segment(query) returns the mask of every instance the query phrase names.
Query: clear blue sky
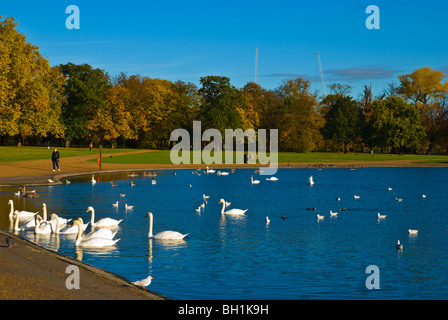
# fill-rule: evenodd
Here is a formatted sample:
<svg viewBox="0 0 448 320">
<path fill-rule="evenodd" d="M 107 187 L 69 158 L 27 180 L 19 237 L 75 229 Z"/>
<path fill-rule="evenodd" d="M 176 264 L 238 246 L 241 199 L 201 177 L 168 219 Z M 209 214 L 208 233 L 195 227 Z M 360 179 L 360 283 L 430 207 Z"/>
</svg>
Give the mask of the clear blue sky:
<svg viewBox="0 0 448 320">
<path fill-rule="evenodd" d="M 19 30 L 48 57 L 52 65 L 70 62 L 78 64 L 86 63 L 115 75 L 122 72 L 176 81 L 180 80 L 198 85 L 200 77 L 210 75 L 227 75 L 238 89 L 254 79 L 255 61 L 255 49 L 259 47 L 258 83 L 269 90 L 275 88 L 284 80 L 301 76 L 312 81 L 312 90 L 322 90 L 315 51 L 320 51 L 326 85 L 336 82 L 349 84 L 353 87 L 352 95 L 356 98 L 365 84 L 372 84 L 374 95 L 379 93 L 399 75 L 426 66 L 448 73 L 448 2 L 440 0 L 410 1 L 387 0 L 289 1 L 285 0 L 269 1 L 260 0 L 152 1 L 59 0 L 55 1 L 24 0 L 0 0 L 0 15 L 14 17 L 19 24 Z M 380 8 L 380 30 L 368 30 L 365 25 L 367 6 L 374 4 Z M 69 4 L 80 8 L 80 30 L 68 30 L 64 24 L 68 16 L 64 11 Z"/>
</svg>

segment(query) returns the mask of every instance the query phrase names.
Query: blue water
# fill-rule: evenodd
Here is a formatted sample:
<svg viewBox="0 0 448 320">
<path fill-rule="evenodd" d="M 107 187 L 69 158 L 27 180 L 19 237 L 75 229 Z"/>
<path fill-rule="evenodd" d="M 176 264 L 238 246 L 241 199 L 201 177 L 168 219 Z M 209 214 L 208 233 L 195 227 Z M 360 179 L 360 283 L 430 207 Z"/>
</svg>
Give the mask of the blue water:
<svg viewBox="0 0 448 320">
<path fill-rule="evenodd" d="M 140 175 L 131 179 L 137 184 L 132 188 L 127 174 L 95 176 L 99 181 L 94 187 L 89 181 L 91 177 L 73 178 L 71 184 L 37 188 L 41 198 L 17 202 L 18 207 L 39 208 L 44 201 L 50 211 L 67 218 L 83 217 L 85 222 L 91 218 L 85 211 L 89 205 L 95 207 L 96 219 L 110 217 L 123 220 L 116 238 L 122 238 L 113 249 L 90 249 L 74 250 L 74 236 L 40 236 L 36 239 L 33 232 L 21 233 L 24 237 L 64 254 L 115 273 L 131 281 L 141 280 L 151 274 L 154 279 L 149 289 L 175 299 L 448 299 L 448 293 L 448 178 L 448 168 L 365 168 L 356 170 L 340 169 L 280 169 L 276 175 L 279 181 L 270 181 L 248 169 L 238 169 L 227 177 L 214 174 L 195 175 L 189 170 L 160 171 L 155 185 L 151 185 L 151 178 Z M 190 234 L 181 242 L 168 243 L 147 238 L 149 219 L 144 217 L 149 210 L 154 214 L 154 232 L 172 230 Z M 379 269 L 380 289 L 367 290 L 365 283 L 367 278 L 366 267 L 375 264 Z M 221 216 L 220 198 L 233 202 L 231 208 L 249 209 L 244 217 Z M 210 195 L 204 211 L 199 214 L 194 211 L 202 201 L 202 194 Z M 404 245 L 404 252 L 397 252 L 395 246 L 398 239 Z M 250 174 L 262 182 L 257 185 L 250 185 Z M 409 237 L 407 229 L 419 229 L 418 235 Z M 311 174 L 316 184 L 310 187 L 307 182 Z M 330 218 L 329 210 L 340 212 L 338 216 Z M 377 212 L 388 216 L 383 220 L 377 220 Z M 323 221 L 317 221 L 316 213 L 326 216 Z M 124 203 L 136 206 L 125 212 Z M 117 210 L 112 205 L 117 199 L 120 203 Z M 118 187 L 111 187 L 110 180 L 117 183 Z M 266 215 L 271 219 L 270 225 L 266 225 Z M 318 211 L 304 210 L 314 206 Z M 126 198 L 120 198 L 119 193 L 126 193 Z"/>
</svg>

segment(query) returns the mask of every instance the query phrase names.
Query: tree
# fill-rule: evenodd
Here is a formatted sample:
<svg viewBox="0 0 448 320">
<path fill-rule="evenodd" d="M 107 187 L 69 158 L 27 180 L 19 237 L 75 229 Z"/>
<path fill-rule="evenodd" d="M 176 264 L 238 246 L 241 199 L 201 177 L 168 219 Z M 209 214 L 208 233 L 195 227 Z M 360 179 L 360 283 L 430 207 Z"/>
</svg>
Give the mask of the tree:
<svg viewBox="0 0 448 320">
<path fill-rule="evenodd" d="M 420 111 L 423 124 L 424 124 L 429 144 L 426 153 L 430 154 L 434 146 L 443 136 L 444 124 L 448 118 L 448 106 L 446 102 L 448 95 L 448 81 L 442 82 L 445 76 L 441 71 L 433 70 L 427 66 L 416 70 L 412 73 L 399 76 L 400 84 L 399 93 L 407 99 L 413 102 L 416 108 Z"/>
<path fill-rule="evenodd" d="M 219 130 L 223 135 L 226 128 L 241 128 L 242 124 L 242 118 L 238 108 L 245 108 L 245 100 L 243 94 L 236 88 L 230 84 L 230 79 L 226 77 L 216 76 L 207 76 L 200 79 L 202 86 L 198 91 L 200 95 L 201 99 L 200 117 L 203 122 L 203 129 L 213 128 Z"/>
<path fill-rule="evenodd" d="M 58 67 L 51 68 L 47 59 L 40 54 L 37 46 L 27 42 L 25 36 L 16 30 L 17 25 L 12 18 L 6 18 L 0 21 L 0 135 L 17 136 L 18 145 L 22 145 L 24 139 L 29 136 L 46 137 L 48 133 L 59 137 L 63 136 L 63 128 L 60 122 L 60 109 L 63 98 L 62 91 L 63 78 Z"/>
<path fill-rule="evenodd" d="M 284 149 L 300 152 L 307 152 L 316 148 L 322 142 L 322 137 L 320 130 L 324 123 L 323 117 L 315 110 L 318 104 L 316 96 L 309 92 L 310 86 L 309 81 L 299 78 L 285 81 L 276 90 L 277 95 L 281 98 L 284 113 L 279 133 L 279 145 Z"/>
<path fill-rule="evenodd" d="M 419 112 L 414 105 L 407 103 L 402 97 L 387 97 L 386 99 L 374 101 L 371 107 L 372 112 L 372 116 L 368 124 L 370 136 L 370 144 L 373 146 L 378 146 L 382 148 L 391 147 L 402 154 L 404 148 L 412 149 L 416 149 L 420 147 L 421 143 L 425 136 L 424 128 L 421 123 Z"/>
<path fill-rule="evenodd" d="M 65 91 L 66 101 L 62 106 L 62 115 L 63 123 L 66 128 L 65 135 L 67 148 L 71 141 L 75 139 L 84 141 L 92 139 L 95 134 L 94 130 L 89 130 L 87 124 L 88 122 L 93 120 L 98 111 L 105 108 L 105 96 L 106 92 L 111 86 L 109 78 L 102 69 L 93 69 L 89 64 L 76 65 L 72 63 L 68 63 L 64 65 L 60 65 L 60 69 L 67 78 L 65 85 Z"/>
<path fill-rule="evenodd" d="M 361 110 L 357 102 L 350 97 L 337 94 L 332 94 L 325 97 L 322 102 L 324 113 L 324 117 L 326 121 L 325 125 L 322 129 L 323 137 L 326 139 L 332 139 L 344 145 L 344 153 L 347 153 L 347 145 L 355 140 L 359 135 Z"/>
</svg>

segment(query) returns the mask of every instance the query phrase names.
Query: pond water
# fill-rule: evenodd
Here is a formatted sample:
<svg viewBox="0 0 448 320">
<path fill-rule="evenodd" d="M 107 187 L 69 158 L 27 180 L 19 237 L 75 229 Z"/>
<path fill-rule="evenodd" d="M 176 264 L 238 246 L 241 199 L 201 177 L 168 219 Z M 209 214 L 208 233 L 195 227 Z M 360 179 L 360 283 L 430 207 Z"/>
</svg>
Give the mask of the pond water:
<svg viewBox="0 0 448 320">
<path fill-rule="evenodd" d="M 448 299 L 448 197 L 448 168 L 365 168 L 356 170 L 342 169 L 279 169 L 276 175 L 279 181 L 266 181 L 266 177 L 255 173 L 253 169 L 238 169 L 226 176 L 214 174 L 193 174 L 191 170 L 159 171 L 154 179 L 141 174 L 130 178 L 126 173 L 95 175 L 98 182 L 94 185 L 90 182 L 91 176 L 70 178 L 71 184 L 35 187 L 41 196 L 36 199 L 25 199 L 14 196 L 12 188 L 3 188 L 0 194 L 0 228 L 10 230 L 8 199 L 13 199 L 17 209 L 42 212 L 42 203 L 46 203 L 49 212 L 67 218 L 90 220 L 90 214 L 85 212 L 88 206 L 94 206 L 96 220 L 106 217 L 122 219 L 116 238 L 122 239 L 113 247 L 106 249 L 74 249 L 75 236 L 63 235 L 40 235 L 36 237 L 33 232 L 20 232 L 21 236 L 60 253 L 112 272 L 132 281 L 140 280 L 151 274 L 154 279 L 149 289 L 174 299 Z M 150 211 L 154 216 L 154 233 L 165 230 L 173 230 L 189 234 L 183 241 L 171 242 L 147 239 L 149 219 L 144 216 Z M 231 202 L 230 208 L 249 209 L 243 217 L 221 215 L 220 198 Z M 379 289 L 366 289 L 366 280 L 370 274 L 365 271 L 370 264 L 378 267 Z M 200 214 L 194 211 L 203 201 L 203 194 L 211 197 Z M 397 239 L 405 247 L 401 253 L 396 250 Z M 251 174 L 261 183 L 252 185 L 250 181 Z M 309 175 L 313 175 L 314 186 L 307 185 Z M 408 229 L 418 229 L 418 235 L 409 235 Z M 135 206 L 133 210 L 125 210 L 125 203 Z M 330 217 L 329 210 L 338 212 L 337 217 Z M 378 221 L 378 212 L 387 217 Z M 323 220 L 317 220 L 317 214 L 325 216 Z M 111 206 L 118 200 L 118 208 Z M 112 187 L 110 181 L 116 183 L 117 187 Z M 305 208 L 317 208 L 313 212 Z M 265 223 L 268 215 L 270 223 Z"/>
</svg>

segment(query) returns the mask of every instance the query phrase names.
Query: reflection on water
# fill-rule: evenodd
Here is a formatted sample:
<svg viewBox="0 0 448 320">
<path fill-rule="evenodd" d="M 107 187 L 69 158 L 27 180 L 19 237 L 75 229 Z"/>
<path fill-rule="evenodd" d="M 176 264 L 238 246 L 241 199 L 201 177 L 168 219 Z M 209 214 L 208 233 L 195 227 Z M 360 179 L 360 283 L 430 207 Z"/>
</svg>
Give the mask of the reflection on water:
<svg viewBox="0 0 448 320">
<path fill-rule="evenodd" d="M 149 289 L 176 299 L 447 299 L 448 274 L 444 271 L 448 254 L 448 216 L 447 212 L 448 168 L 368 168 L 359 170 L 280 169 L 277 174 L 278 181 L 267 181 L 255 175 L 252 169 L 238 169 L 227 176 L 212 174 L 192 174 L 190 170 L 160 171 L 156 177 L 135 173 L 95 175 L 96 184 L 92 184 L 90 176 L 69 178 L 70 184 L 36 187 L 41 197 L 36 199 L 15 196 L 16 188 L 2 188 L 0 195 L 0 227 L 13 231 L 13 223 L 9 218 L 8 200 L 12 199 L 16 209 L 42 213 L 42 202 L 47 204 L 49 214 L 56 212 L 60 217 L 90 221 L 90 214 L 85 212 L 89 205 L 95 208 L 96 219 L 106 218 L 123 219 L 115 238 L 122 238 L 114 247 L 98 249 L 74 248 L 76 235 L 36 235 L 32 232 L 17 232 L 30 241 L 120 275 L 132 281 L 139 280 L 151 275 L 155 278 Z M 154 233 L 166 230 L 176 230 L 190 234 L 183 240 L 174 242 L 148 239 L 148 219 L 143 217 L 150 211 L 156 216 Z M 371 264 L 379 266 L 381 277 L 381 290 L 367 290 L 364 284 L 366 279 L 365 268 Z M 249 209 L 244 216 L 223 215 L 218 201 L 223 198 L 233 203 L 231 207 Z M 194 210 L 203 202 L 203 194 L 211 196 L 199 213 Z M 398 239 L 404 245 L 403 252 L 397 253 L 395 246 Z M 255 186 L 250 183 L 251 174 L 261 182 Z M 418 235 L 409 235 L 408 229 L 419 229 Z M 135 206 L 133 210 L 125 210 L 125 203 Z M 312 174 L 315 185 L 308 185 L 308 179 Z M 378 212 L 388 217 L 378 220 Z M 339 214 L 330 218 L 330 210 Z M 323 220 L 318 220 L 316 214 L 325 216 Z M 305 208 L 317 208 L 313 212 Z M 112 206 L 118 200 L 118 207 Z M 270 223 L 265 223 L 268 215 Z"/>
</svg>

